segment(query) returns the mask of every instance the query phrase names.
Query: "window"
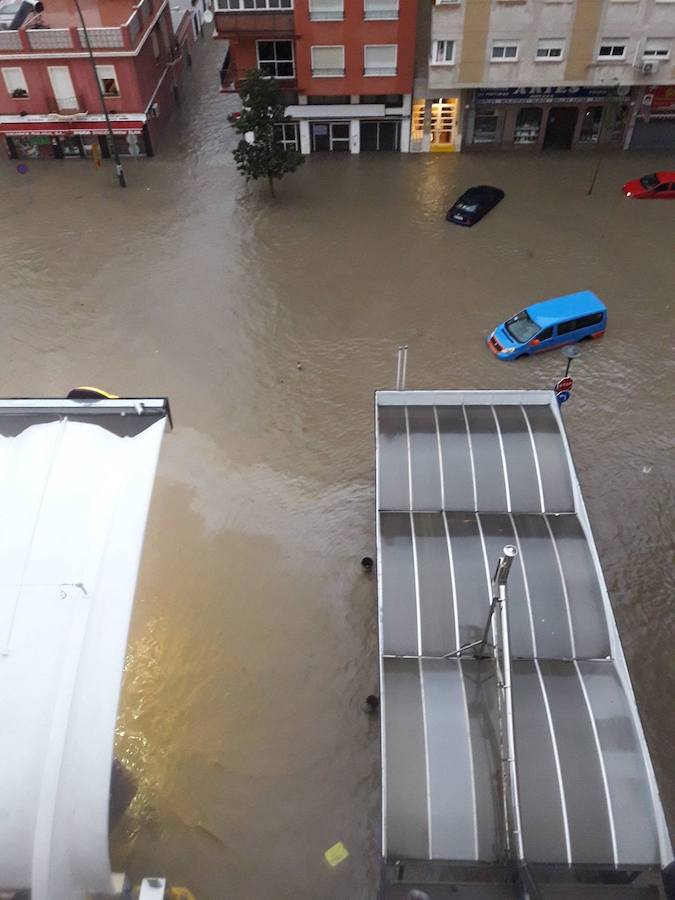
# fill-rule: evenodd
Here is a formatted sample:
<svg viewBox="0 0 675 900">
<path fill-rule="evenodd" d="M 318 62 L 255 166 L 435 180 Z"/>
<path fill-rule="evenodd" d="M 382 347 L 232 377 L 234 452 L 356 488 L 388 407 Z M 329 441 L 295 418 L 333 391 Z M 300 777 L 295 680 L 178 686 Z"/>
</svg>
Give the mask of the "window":
<svg viewBox="0 0 675 900">
<path fill-rule="evenodd" d="M 603 61 L 610 60 L 616 61 L 624 59 L 626 54 L 627 39 L 603 39 L 600 45 L 598 54 L 598 58 Z"/>
<path fill-rule="evenodd" d="M 369 76 L 392 76 L 397 74 L 397 45 L 383 45 L 366 45 L 364 48 L 364 75 Z"/>
<path fill-rule="evenodd" d="M 573 320 L 557 325 L 557 331 L 558 335 L 566 334 L 574 331 L 578 329 L 578 324 L 576 320 Z"/>
<path fill-rule="evenodd" d="M 275 126 L 275 135 L 277 143 L 286 150 L 298 150 L 298 127 L 296 123 L 285 123 Z"/>
<path fill-rule="evenodd" d="M 293 78 L 295 74 L 294 66 L 293 43 L 289 41 L 256 41 L 257 51 L 258 67 L 265 76 L 275 78 Z"/>
<path fill-rule="evenodd" d="M 460 4 L 461 0 L 435 0 L 435 4 L 438 5 L 452 5 L 457 6 Z"/>
<path fill-rule="evenodd" d="M 534 107 L 524 107 L 519 111 L 514 132 L 514 143 L 519 145 L 526 144 L 533 144 L 537 142 L 541 128 L 542 114 L 542 109 Z"/>
<path fill-rule="evenodd" d="M 553 328 L 554 327 L 550 326 L 539 333 L 538 338 L 540 342 L 542 341 L 549 340 L 553 335 Z"/>
<path fill-rule="evenodd" d="M 216 0 L 218 10 L 223 11 L 241 11 L 274 10 L 293 10 L 293 0 Z"/>
<path fill-rule="evenodd" d="M 654 193 L 671 191 L 670 190 L 671 188 L 669 183 L 665 182 L 660 184 L 654 189 Z"/>
<path fill-rule="evenodd" d="M 157 61 L 160 57 L 160 51 L 159 42 L 157 36 L 157 31 L 155 27 L 151 33 L 151 42 L 154 59 Z"/>
<path fill-rule="evenodd" d="M 491 56 L 491 62 L 514 62 L 518 60 L 518 42 L 512 41 L 496 41 L 492 43 Z"/>
<path fill-rule="evenodd" d="M 454 63 L 455 41 L 451 40 L 432 41 L 431 60 L 431 64 L 436 65 L 450 65 Z"/>
<path fill-rule="evenodd" d="M 315 77 L 340 77 L 345 75 L 345 61 L 344 46 L 340 45 L 333 46 L 311 46 L 312 75 Z"/>
<path fill-rule="evenodd" d="M 485 110 L 481 109 L 476 112 L 473 143 L 478 144 L 484 144 L 497 143 L 501 137 L 501 116 L 494 110 Z"/>
<path fill-rule="evenodd" d="M 350 104 L 351 100 L 350 95 L 313 95 L 307 97 L 307 105 L 336 105 Z"/>
<path fill-rule="evenodd" d="M 655 173 L 653 174 L 647 175 L 641 178 L 640 181 L 641 184 L 645 189 L 650 190 L 658 186 L 660 182 L 659 181 L 658 177 Z"/>
<path fill-rule="evenodd" d="M 540 61 L 558 61 L 562 59 L 565 45 L 565 41 L 561 39 L 544 39 L 538 41 L 535 60 Z"/>
<path fill-rule="evenodd" d="M 387 19 L 398 19 L 399 15 L 399 0 L 364 0 L 364 18 L 368 20 Z"/>
<path fill-rule="evenodd" d="M 310 0 L 310 19 L 315 20 L 343 20 L 344 16 L 344 0 Z"/>
<path fill-rule="evenodd" d="M 603 319 L 604 313 L 595 313 L 583 317 L 577 320 L 577 327 L 581 329 L 593 326 L 601 323 Z"/>
<path fill-rule="evenodd" d="M 643 58 L 648 60 L 657 59 L 669 59 L 671 54 L 671 41 L 654 38 L 647 38 L 643 52 Z"/>
<path fill-rule="evenodd" d="M 526 343 L 536 336 L 539 330 L 539 326 L 531 318 L 525 309 L 510 319 L 505 323 L 506 332 L 518 343 Z"/>
<path fill-rule="evenodd" d="M 119 97 L 119 90 L 115 70 L 113 66 L 96 66 L 97 76 L 104 96 L 109 97 Z"/>
<path fill-rule="evenodd" d="M 25 99 L 29 98 L 28 87 L 22 70 L 19 66 L 14 68 L 2 68 L 2 73 L 6 89 L 9 95 L 15 99 Z"/>
<path fill-rule="evenodd" d="M 603 108 L 600 106 L 592 106 L 587 108 L 583 116 L 579 138 L 579 143 L 598 143 L 601 130 L 603 115 Z"/>
<path fill-rule="evenodd" d="M 375 104 L 384 105 L 388 108 L 399 108 L 403 106 L 403 95 L 400 94 L 392 95 L 360 95 L 359 102 L 363 104 Z"/>
</svg>

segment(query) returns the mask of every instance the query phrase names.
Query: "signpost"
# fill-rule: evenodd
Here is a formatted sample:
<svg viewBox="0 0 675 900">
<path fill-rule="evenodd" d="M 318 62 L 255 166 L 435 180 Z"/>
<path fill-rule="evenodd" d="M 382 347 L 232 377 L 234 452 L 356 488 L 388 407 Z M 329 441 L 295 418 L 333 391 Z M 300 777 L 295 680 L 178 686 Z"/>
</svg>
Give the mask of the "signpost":
<svg viewBox="0 0 675 900">
<path fill-rule="evenodd" d="M 578 346 L 574 345 L 569 345 L 562 348 L 561 352 L 567 359 L 567 364 L 564 376 L 555 383 L 554 390 L 559 405 L 566 403 L 570 398 L 572 389 L 575 381 L 569 376 L 569 372 L 572 360 L 578 357 L 581 352 Z"/>
</svg>

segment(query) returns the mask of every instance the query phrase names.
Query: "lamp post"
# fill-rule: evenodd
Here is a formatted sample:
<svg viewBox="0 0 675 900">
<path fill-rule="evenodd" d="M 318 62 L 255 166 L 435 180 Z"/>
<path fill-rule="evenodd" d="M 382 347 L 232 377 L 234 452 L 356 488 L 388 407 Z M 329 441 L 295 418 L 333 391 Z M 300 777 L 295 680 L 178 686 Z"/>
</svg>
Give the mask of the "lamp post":
<svg viewBox="0 0 675 900">
<path fill-rule="evenodd" d="M 82 11 L 79 4 L 79 0 L 74 0 L 84 35 L 86 46 L 91 64 L 95 82 L 98 90 L 101 106 L 106 122 L 111 155 L 112 155 L 115 163 L 116 171 L 116 176 L 120 187 L 126 187 L 126 182 L 121 162 L 115 144 L 112 127 L 107 108 L 104 95 L 98 75 L 88 33 Z"/>
</svg>

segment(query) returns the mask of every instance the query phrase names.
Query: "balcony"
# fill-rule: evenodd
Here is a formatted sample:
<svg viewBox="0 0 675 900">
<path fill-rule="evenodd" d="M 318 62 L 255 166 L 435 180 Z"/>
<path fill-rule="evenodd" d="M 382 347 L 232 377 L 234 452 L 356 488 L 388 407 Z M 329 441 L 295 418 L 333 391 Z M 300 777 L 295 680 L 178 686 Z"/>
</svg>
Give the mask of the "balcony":
<svg viewBox="0 0 675 900">
<path fill-rule="evenodd" d="M 68 116 L 87 113 L 88 107 L 81 95 L 77 95 L 70 97 L 63 97 L 58 99 L 53 96 L 47 96 L 46 101 L 49 114 L 55 114 L 67 117 Z"/>
<path fill-rule="evenodd" d="M 238 13 L 220 10 L 215 10 L 215 22 L 217 34 L 226 38 L 247 37 L 292 37 L 294 33 L 294 19 L 292 13 Z"/>
</svg>

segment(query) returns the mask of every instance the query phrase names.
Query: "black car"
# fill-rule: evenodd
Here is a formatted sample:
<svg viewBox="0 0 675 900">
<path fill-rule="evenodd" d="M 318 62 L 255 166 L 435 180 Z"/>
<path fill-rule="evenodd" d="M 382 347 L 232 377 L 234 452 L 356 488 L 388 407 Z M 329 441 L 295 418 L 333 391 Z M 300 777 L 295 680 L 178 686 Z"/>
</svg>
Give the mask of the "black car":
<svg viewBox="0 0 675 900">
<path fill-rule="evenodd" d="M 501 189 L 486 185 L 480 185 L 468 189 L 455 203 L 448 212 L 446 218 L 450 222 L 469 227 L 481 220 L 488 212 L 502 200 L 505 195 Z"/>
</svg>

